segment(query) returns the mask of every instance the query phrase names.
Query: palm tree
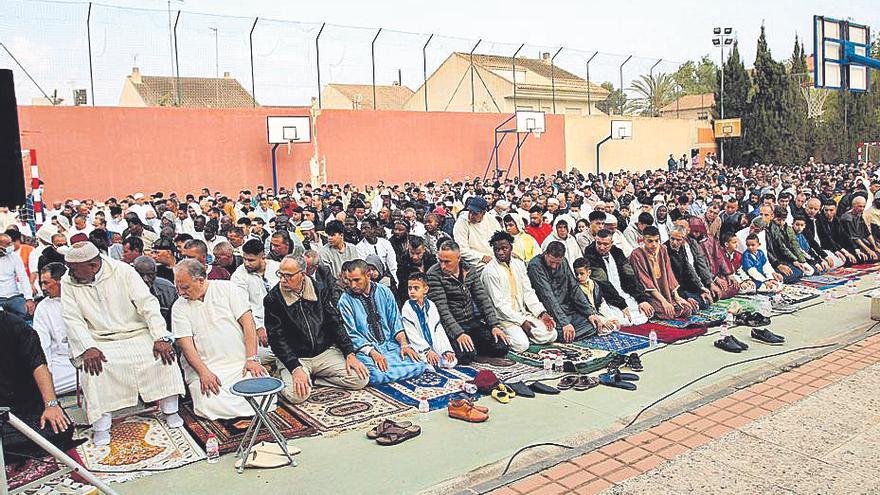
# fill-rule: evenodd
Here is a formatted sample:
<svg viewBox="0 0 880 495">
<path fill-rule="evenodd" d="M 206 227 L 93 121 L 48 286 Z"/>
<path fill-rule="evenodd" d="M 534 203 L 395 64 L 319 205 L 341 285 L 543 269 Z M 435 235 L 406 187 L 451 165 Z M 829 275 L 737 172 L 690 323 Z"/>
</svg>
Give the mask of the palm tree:
<svg viewBox="0 0 880 495">
<path fill-rule="evenodd" d="M 656 117 L 660 116 L 660 109 L 674 101 L 676 97 L 677 87 L 675 80 L 671 74 L 663 73 L 659 73 L 653 76 L 647 75 L 643 75 L 632 83 L 629 89 L 639 96 L 631 100 L 634 109 L 642 115 Z"/>
</svg>

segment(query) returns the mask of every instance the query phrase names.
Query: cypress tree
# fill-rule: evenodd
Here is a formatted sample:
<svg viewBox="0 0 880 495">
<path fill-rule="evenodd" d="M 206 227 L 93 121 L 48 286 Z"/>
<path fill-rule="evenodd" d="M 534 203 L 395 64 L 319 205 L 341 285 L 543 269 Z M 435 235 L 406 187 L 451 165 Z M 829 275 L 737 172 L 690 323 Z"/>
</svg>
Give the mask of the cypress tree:
<svg viewBox="0 0 880 495">
<path fill-rule="evenodd" d="M 808 83 L 808 78 L 805 53 L 802 45 L 796 35 L 786 87 L 785 96 L 780 109 L 782 122 L 782 138 L 787 144 L 780 152 L 786 164 L 798 164 L 806 162 L 808 156 L 812 153 L 814 138 L 812 131 L 814 128 L 808 118 L 808 110 L 806 101 L 803 97 L 801 90 L 801 83 Z"/>
<path fill-rule="evenodd" d="M 734 42 L 733 48 L 724 64 L 724 118 L 742 118 L 745 125 L 745 118 L 749 114 L 750 106 L 749 100 L 752 84 L 750 77 L 743 64 L 738 48 L 738 43 Z M 751 131 L 743 124 L 742 131 L 743 137 L 737 138 L 725 138 L 724 143 L 724 159 L 727 164 L 741 165 L 746 162 L 743 155 L 745 135 Z M 719 70 L 716 78 L 715 101 L 713 112 L 713 118 L 721 119 L 721 75 Z M 717 144 L 720 148 L 720 139 Z"/>
<path fill-rule="evenodd" d="M 743 138 L 743 158 L 751 162 L 774 163 L 786 163 L 788 153 L 784 148 L 790 144 L 785 138 L 783 127 L 783 108 L 789 100 L 788 78 L 784 67 L 781 63 L 774 61 L 767 45 L 764 25 L 762 25 L 758 43 L 753 76 L 755 86 L 749 112 L 744 120 L 744 124 L 749 131 Z"/>
</svg>

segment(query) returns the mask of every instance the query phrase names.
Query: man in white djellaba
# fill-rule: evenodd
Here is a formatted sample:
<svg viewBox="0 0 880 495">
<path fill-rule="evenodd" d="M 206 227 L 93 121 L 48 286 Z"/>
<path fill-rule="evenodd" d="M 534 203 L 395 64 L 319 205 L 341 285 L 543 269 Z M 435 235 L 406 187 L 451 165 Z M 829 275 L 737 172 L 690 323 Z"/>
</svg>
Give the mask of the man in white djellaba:
<svg viewBox="0 0 880 495">
<path fill-rule="evenodd" d="M 180 297 L 172 307 L 172 323 L 173 331 L 184 356 L 185 379 L 192 398 L 194 411 L 197 415 L 213 420 L 253 416 L 253 411 L 244 398 L 232 394 L 228 390 L 234 383 L 247 375 L 255 377 L 267 375 L 257 355 L 257 332 L 247 294 L 232 282 L 223 280 L 208 280 L 205 266 L 197 260 L 185 260 L 175 265 L 175 283 Z"/>
<path fill-rule="evenodd" d="M 161 314 L 159 304 L 137 272 L 129 265 L 101 256 L 96 246 L 89 241 L 75 243 L 64 257 L 69 271 L 62 279 L 62 309 L 68 333 L 70 355 L 74 365 L 84 370 L 82 388 L 85 399 L 87 419 L 93 426 L 95 445 L 108 445 L 111 439 L 110 429 L 113 411 L 137 405 L 139 396 L 145 402 L 157 401 L 169 427 L 175 428 L 183 426 L 183 420 L 178 414 L 178 396 L 185 391 L 179 367 L 175 362 L 174 341 Z"/>
</svg>

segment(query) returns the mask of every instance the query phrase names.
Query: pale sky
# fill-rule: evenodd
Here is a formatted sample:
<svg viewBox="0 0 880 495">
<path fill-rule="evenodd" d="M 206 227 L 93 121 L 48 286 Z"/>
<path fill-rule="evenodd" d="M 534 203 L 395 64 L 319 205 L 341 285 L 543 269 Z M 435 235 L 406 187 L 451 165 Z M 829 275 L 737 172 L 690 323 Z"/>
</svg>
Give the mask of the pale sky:
<svg viewBox="0 0 880 495">
<path fill-rule="evenodd" d="M 583 76 L 585 60 L 595 51 L 602 52 L 591 67 L 593 81 L 618 80 L 617 67 L 629 53 L 636 57 L 625 66 L 625 84 L 663 58 L 656 71 L 673 71 L 679 62 L 709 54 L 718 62 L 720 54 L 711 42 L 713 25 L 734 27 L 747 66 L 752 63 L 761 22 L 766 25 L 771 52 L 776 60 L 789 58 L 795 34 L 804 39 L 807 53 L 812 53 L 812 15 L 817 14 L 853 20 L 880 29 L 880 12 L 876 0 L 796 1 L 628 1 L 546 0 L 538 3 L 519 0 L 452 0 L 425 2 L 397 0 L 243 1 L 221 0 L 171 0 L 171 10 L 183 10 L 179 32 L 180 75 L 212 76 L 215 70 L 214 33 L 209 27 L 218 27 L 219 72 L 230 71 L 250 90 L 250 72 L 247 39 L 253 17 L 302 22 L 298 29 L 270 21 L 259 21 L 254 41 L 257 100 L 270 104 L 296 104 L 315 92 L 314 39 L 320 22 L 366 28 L 359 30 L 328 26 L 322 36 L 322 81 L 370 83 L 370 42 L 378 27 L 386 28 L 377 43 L 377 82 L 388 84 L 402 71 L 404 84 L 416 89 L 422 81 L 421 48 L 427 37 L 390 32 L 438 33 L 429 50 L 428 73 L 437 67 L 451 50 L 468 52 L 477 38 L 484 40 L 477 52 L 512 55 L 521 42 L 527 44 L 521 55 L 533 57 L 554 47 L 565 47 L 556 64 Z M 71 87 L 88 87 L 88 59 L 85 50 L 85 4 L 66 5 L 20 0 L 0 0 L 0 40 L 9 46 L 48 91 L 57 88 L 62 96 L 69 96 Z M 94 7 L 92 37 L 96 91 L 98 104 L 116 104 L 124 76 L 137 64 L 145 74 L 168 75 L 170 71 L 166 0 L 103 0 L 103 4 L 161 11 L 144 12 Z M 17 71 L 17 89 L 20 101 L 39 94 Z M 5 52 L 0 50 L 0 67 L 15 67 Z M 194 13 L 242 17 L 227 19 Z M 440 40 L 439 35 L 462 38 Z"/>
</svg>

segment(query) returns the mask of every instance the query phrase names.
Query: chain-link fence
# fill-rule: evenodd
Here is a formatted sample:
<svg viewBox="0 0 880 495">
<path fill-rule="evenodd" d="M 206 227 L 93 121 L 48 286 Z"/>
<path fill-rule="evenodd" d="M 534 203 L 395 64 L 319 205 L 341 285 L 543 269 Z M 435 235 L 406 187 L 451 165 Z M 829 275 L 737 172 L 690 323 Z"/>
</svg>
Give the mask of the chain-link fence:
<svg viewBox="0 0 880 495">
<path fill-rule="evenodd" d="M 16 90 L 20 103 L 86 104 L 111 106 L 132 104 L 125 85 L 137 67 L 139 76 L 164 80 L 166 91 L 147 104 L 194 106 L 185 92 L 201 85 L 201 107 L 245 106 L 240 99 L 229 98 L 229 86 L 222 81 L 237 81 L 240 94 L 253 105 L 272 106 L 328 105 L 327 99 L 342 97 L 352 108 L 431 110 L 502 111 L 509 96 L 491 90 L 490 71 L 502 76 L 520 74 L 512 67 L 515 53 L 517 66 L 538 60 L 553 67 L 549 72 L 554 92 L 549 102 L 534 110 L 568 113 L 559 102 L 581 91 L 584 98 L 605 99 L 599 85 L 610 82 L 612 99 L 604 103 L 603 110 L 610 113 L 628 113 L 628 106 L 615 99 L 614 89 L 624 88 L 624 95 L 631 100 L 645 96 L 630 88 L 633 81 L 645 75 L 675 72 L 681 61 L 582 50 L 572 47 L 524 45 L 382 29 L 204 14 L 179 10 L 180 2 L 170 1 L 170 10 L 123 8 L 97 4 L 42 1 L 0 0 L 3 14 L 0 18 L 0 64 L 15 71 Z M 471 54 L 483 57 L 495 66 L 482 72 L 471 70 Z M 433 90 L 451 85 L 455 88 L 448 99 L 435 100 Z M 490 96 L 479 103 L 473 95 L 482 89 Z M 571 74 L 581 80 L 567 85 L 559 82 Z M 449 62 L 456 56 L 465 61 L 464 67 Z M 510 67 L 502 67 L 497 60 L 511 60 Z M 518 81 L 513 87 L 527 86 L 530 81 Z"/>
</svg>

